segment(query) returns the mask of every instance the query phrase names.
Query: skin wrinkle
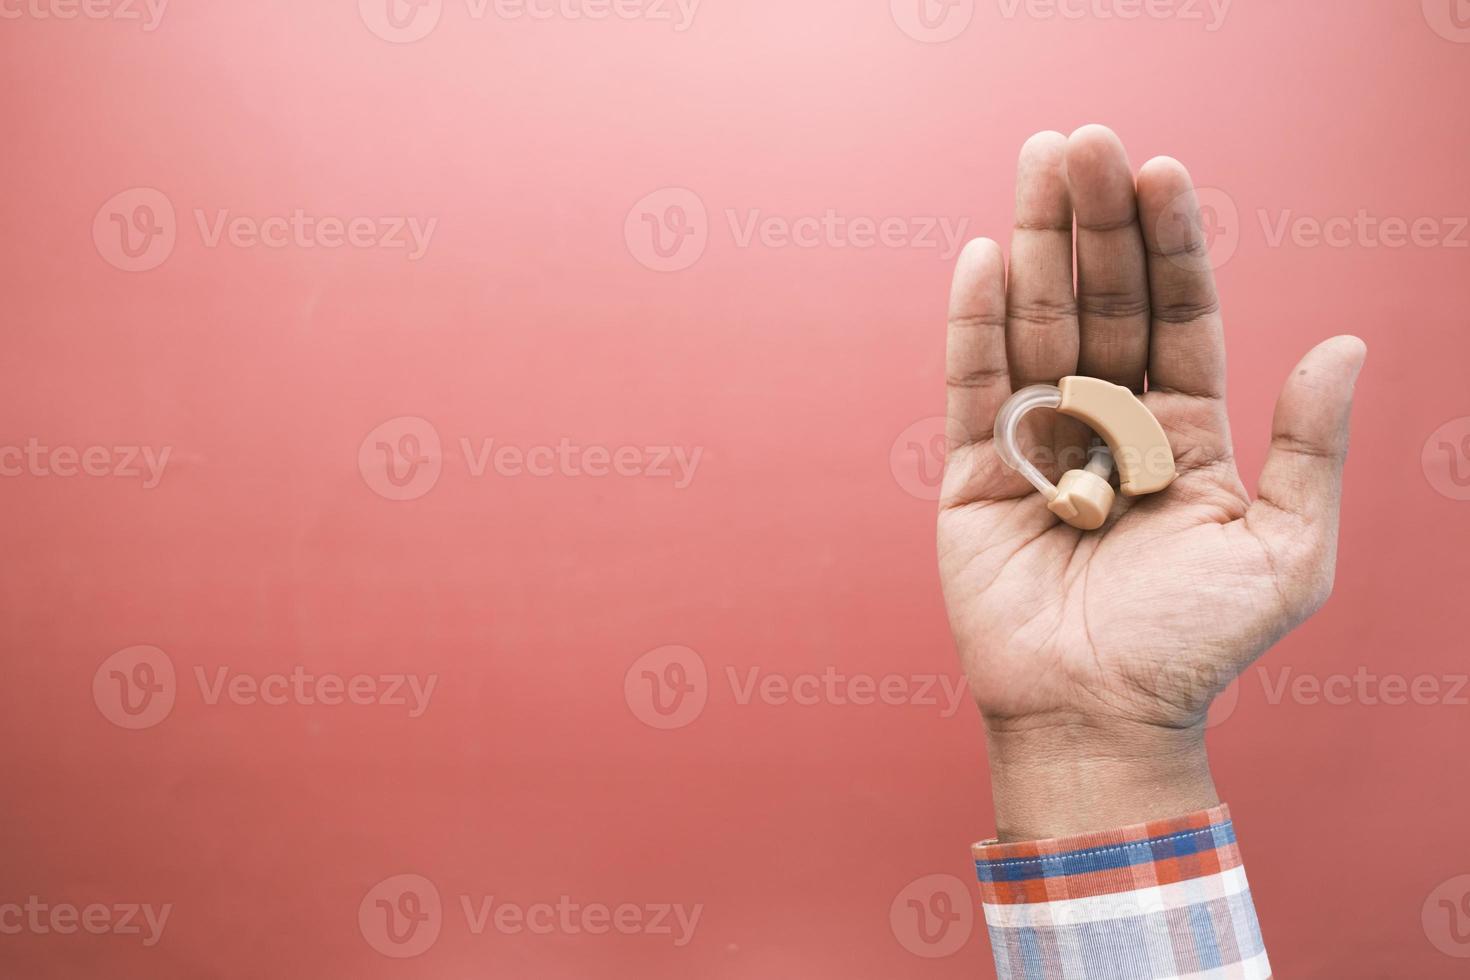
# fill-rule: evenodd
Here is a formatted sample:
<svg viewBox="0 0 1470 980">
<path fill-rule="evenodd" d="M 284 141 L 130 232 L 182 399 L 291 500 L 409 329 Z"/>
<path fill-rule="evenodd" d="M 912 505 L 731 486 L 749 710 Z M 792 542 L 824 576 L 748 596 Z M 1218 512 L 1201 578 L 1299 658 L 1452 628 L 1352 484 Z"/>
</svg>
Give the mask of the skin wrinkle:
<svg viewBox="0 0 1470 980">
<path fill-rule="evenodd" d="M 1084 297 L 1079 297 L 1078 310 L 1079 314 L 1103 319 L 1133 319 L 1147 317 L 1150 312 L 1150 304 L 1147 298 L 1139 299 L 1130 294 L 1094 292 L 1090 292 Z M 1110 338 L 1115 343 L 1131 345 L 1128 341 L 1117 338 Z M 1147 343 L 1146 337 L 1137 339 Z"/>
<path fill-rule="evenodd" d="M 1208 258 L 1209 250 L 1207 244 L 1203 239 L 1195 239 L 1186 242 L 1175 248 L 1161 248 L 1154 246 L 1146 246 L 1146 255 L 1151 258 L 1170 260 L 1177 259 L 1182 256 L 1203 259 Z"/>
<path fill-rule="evenodd" d="M 1183 389 L 1159 385 L 1155 386 L 1151 382 L 1148 389 L 1148 393 L 1156 393 L 1176 395 L 1201 400 L 1224 402 L 1224 395 L 1218 394 L 1193 392 Z"/>
<path fill-rule="evenodd" d="M 1074 231 L 1070 219 L 1066 223 L 1030 222 L 1024 222 L 1020 221 L 1013 223 L 1012 230 L 1017 231 L 1048 233 L 1064 233 L 1069 235 Z"/>
<path fill-rule="evenodd" d="M 1013 488 L 1008 491 L 993 492 L 986 498 L 992 502 L 1028 500 L 1034 492 L 1030 485 L 1002 463 L 990 445 L 993 441 L 993 432 L 954 448 L 949 455 L 950 461 L 958 454 L 971 460 L 963 485 L 968 487 L 983 477 L 987 483 L 1008 482 Z M 941 514 L 958 509 L 977 509 L 983 505 L 980 501 L 956 495 L 942 498 L 940 504 Z M 986 453 L 985 473 L 978 477 L 982 464 L 974 458 L 981 453 Z M 947 460 L 944 483 L 948 482 L 949 460 Z"/>
<path fill-rule="evenodd" d="M 993 314 L 973 314 L 964 316 L 952 317 L 949 321 L 949 327 L 956 329 L 979 329 L 979 328 L 1004 330 L 1006 323 L 1005 317 Z"/>
<path fill-rule="evenodd" d="M 1002 378 L 1009 378 L 1008 370 L 1004 369 L 984 368 L 975 371 L 961 378 L 946 378 L 946 384 L 951 387 L 964 388 L 980 388 L 987 387 Z"/>
<path fill-rule="evenodd" d="M 1128 215 L 1117 220 L 1091 223 L 1077 222 L 1077 230 L 1098 234 L 1105 234 L 1128 229 L 1136 225 L 1137 215 L 1135 210 Z"/>
<path fill-rule="evenodd" d="M 1041 299 L 1034 299 L 1028 303 L 1013 305 L 1008 312 L 1008 320 L 1032 326 L 1049 327 L 1057 326 L 1065 327 L 1078 315 L 1079 309 L 1077 303 L 1053 304 Z"/>
<path fill-rule="evenodd" d="M 961 570 L 966 570 L 978 560 L 987 556 L 992 549 L 983 548 L 973 552 L 961 563 Z M 1032 544 L 1044 537 L 1047 532 L 1043 530 L 1035 533 L 1011 553 L 1012 557 L 1022 552 Z M 1004 563 L 1001 563 L 992 577 L 981 587 L 982 592 L 994 586 L 1005 571 Z"/>
<path fill-rule="evenodd" d="M 1153 307 L 1153 317 L 1155 321 L 1172 326 L 1190 326 L 1202 320 L 1216 316 L 1221 313 L 1221 304 L 1217 301 L 1202 303 L 1181 302 L 1165 302 Z"/>
</svg>

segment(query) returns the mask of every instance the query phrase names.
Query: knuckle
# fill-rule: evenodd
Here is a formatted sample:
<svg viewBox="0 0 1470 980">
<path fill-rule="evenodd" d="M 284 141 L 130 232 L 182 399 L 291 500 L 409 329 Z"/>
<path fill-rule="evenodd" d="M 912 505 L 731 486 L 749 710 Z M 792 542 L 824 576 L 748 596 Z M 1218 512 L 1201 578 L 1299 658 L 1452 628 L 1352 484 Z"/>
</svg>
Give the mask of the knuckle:
<svg viewBox="0 0 1470 980">
<path fill-rule="evenodd" d="M 1153 312 L 1154 319 L 1164 324 L 1189 324 L 1215 316 L 1220 312 L 1221 307 L 1217 299 L 1193 300 L 1180 298 L 1166 301 L 1156 306 Z"/>
<path fill-rule="evenodd" d="M 1079 316 L 1103 319 L 1134 319 L 1146 317 L 1150 311 L 1150 304 L 1147 296 L 1131 292 L 1092 292 L 1079 297 Z"/>
<path fill-rule="evenodd" d="M 989 311 L 977 313 L 950 315 L 948 322 L 949 327 L 956 330 L 979 329 L 1003 329 L 1006 322 L 1005 313 L 997 311 Z"/>
<path fill-rule="evenodd" d="M 1191 227 L 1189 237 L 1171 245 L 1158 244 L 1148 247 L 1147 252 L 1151 258 L 1174 259 L 1207 260 L 1211 254 L 1206 241 L 1196 228 Z"/>
<path fill-rule="evenodd" d="M 1325 444 L 1288 430 L 1275 433 L 1273 440 L 1273 449 L 1290 455 L 1313 459 L 1320 459 L 1340 463 L 1345 459 L 1347 450 L 1346 442 L 1332 442 Z"/>
<path fill-rule="evenodd" d="M 1008 369 L 1003 366 L 986 366 L 962 374 L 947 376 L 946 383 L 948 387 L 971 389 L 988 387 L 998 383 L 1003 380 L 1008 381 L 1009 377 Z"/>
<path fill-rule="evenodd" d="M 1009 311 L 1009 319 L 1013 322 L 1021 324 L 1046 327 L 1071 322 L 1077 317 L 1078 308 L 1076 303 L 1069 301 L 1056 301 L 1039 298 L 1025 300 L 1020 300 L 1013 303 Z"/>
</svg>

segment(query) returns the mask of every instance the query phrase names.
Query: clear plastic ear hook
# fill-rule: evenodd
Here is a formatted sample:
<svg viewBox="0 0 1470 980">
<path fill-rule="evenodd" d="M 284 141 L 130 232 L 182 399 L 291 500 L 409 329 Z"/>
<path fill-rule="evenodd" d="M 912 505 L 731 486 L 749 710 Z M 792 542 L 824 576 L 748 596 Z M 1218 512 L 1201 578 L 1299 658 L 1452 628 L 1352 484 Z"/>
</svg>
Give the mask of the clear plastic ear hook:
<svg viewBox="0 0 1470 980">
<path fill-rule="evenodd" d="M 1175 477 L 1174 458 L 1162 429 L 1143 403 L 1129 390 L 1095 378 L 1065 377 L 1058 386 L 1034 385 L 1018 390 L 1004 403 L 996 419 L 995 439 L 1000 458 L 1030 482 L 1048 501 L 1048 509 L 1073 526 L 1089 531 L 1105 524 L 1116 495 L 1109 481 L 1116 462 L 1122 494 L 1132 496 L 1156 492 L 1168 486 Z M 1066 472 L 1056 486 L 1023 454 L 1019 442 L 1020 419 L 1035 409 L 1052 409 L 1085 422 L 1097 432 L 1084 467 Z M 1114 449 L 1124 454 L 1115 462 Z"/>
<path fill-rule="evenodd" d="M 1033 410 L 1043 408 L 1058 409 L 1062 401 L 1061 389 L 1052 385 L 1039 384 L 1023 388 L 1013 394 L 1002 406 L 997 417 L 994 436 L 998 452 L 1004 462 L 1026 479 L 1049 501 L 1055 498 L 1058 489 L 1021 452 L 1018 441 L 1019 426 L 1023 417 Z"/>
</svg>

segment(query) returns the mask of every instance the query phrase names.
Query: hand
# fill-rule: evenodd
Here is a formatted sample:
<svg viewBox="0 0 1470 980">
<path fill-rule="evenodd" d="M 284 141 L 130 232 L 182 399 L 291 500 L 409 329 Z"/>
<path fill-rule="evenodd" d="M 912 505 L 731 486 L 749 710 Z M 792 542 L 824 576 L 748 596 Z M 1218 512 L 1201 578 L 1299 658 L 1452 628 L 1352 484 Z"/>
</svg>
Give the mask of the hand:
<svg viewBox="0 0 1470 980">
<path fill-rule="evenodd" d="M 1367 350 L 1359 339 L 1339 336 L 1316 347 L 1292 370 L 1276 405 L 1271 447 L 1253 502 L 1235 469 L 1225 403 L 1225 358 L 1222 320 L 1189 173 L 1172 158 L 1153 159 L 1134 177 L 1120 139 L 1105 127 L 1088 126 L 1071 135 L 1038 133 L 1021 150 L 1009 276 L 1000 247 L 985 239 L 970 243 L 959 258 L 952 294 L 947 359 L 950 444 L 938 524 L 939 559 L 947 607 L 966 674 L 986 722 L 999 829 L 1004 840 L 1059 836 L 1180 814 L 1216 804 L 1202 737 L 1210 700 L 1267 648 L 1319 608 L 1332 590 L 1340 493 L 1353 387 Z M 1108 523 L 1096 532 L 1080 532 L 1051 515 L 1042 496 L 1001 462 L 991 439 L 996 412 L 1014 389 L 1075 374 L 1097 376 L 1140 393 L 1169 436 L 1180 476 L 1161 494 L 1118 502 Z M 1073 420 L 1038 411 L 1022 432 L 1041 456 L 1081 466 L 1090 433 Z M 1073 283 L 1073 216 L 1076 223 L 1076 290 Z"/>
</svg>

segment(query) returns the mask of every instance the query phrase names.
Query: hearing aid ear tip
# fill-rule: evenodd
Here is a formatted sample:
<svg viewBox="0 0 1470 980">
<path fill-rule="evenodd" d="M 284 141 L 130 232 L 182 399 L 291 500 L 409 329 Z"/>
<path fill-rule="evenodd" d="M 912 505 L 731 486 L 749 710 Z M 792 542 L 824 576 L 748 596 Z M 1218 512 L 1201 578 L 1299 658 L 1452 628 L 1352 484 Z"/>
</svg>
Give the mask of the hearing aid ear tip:
<svg viewBox="0 0 1470 980">
<path fill-rule="evenodd" d="M 1115 500 L 1115 492 L 1107 480 L 1084 469 L 1075 469 L 1065 473 L 1058 484 L 1056 497 L 1048 504 L 1048 509 L 1068 524 L 1082 530 L 1096 530 L 1105 523 Z"/>
</svg>

